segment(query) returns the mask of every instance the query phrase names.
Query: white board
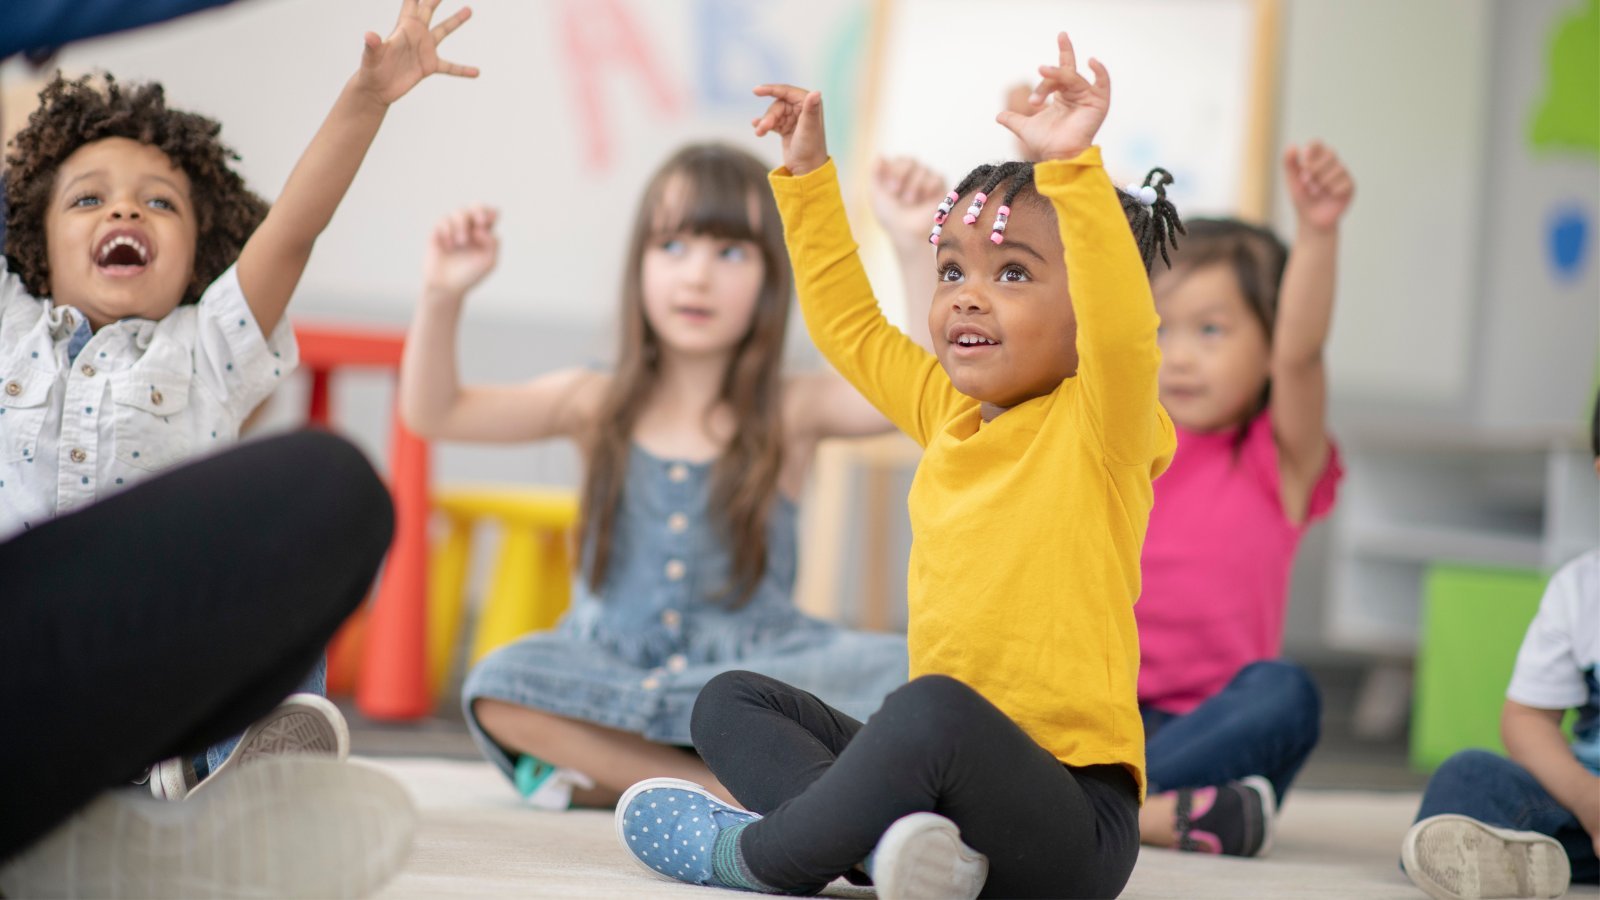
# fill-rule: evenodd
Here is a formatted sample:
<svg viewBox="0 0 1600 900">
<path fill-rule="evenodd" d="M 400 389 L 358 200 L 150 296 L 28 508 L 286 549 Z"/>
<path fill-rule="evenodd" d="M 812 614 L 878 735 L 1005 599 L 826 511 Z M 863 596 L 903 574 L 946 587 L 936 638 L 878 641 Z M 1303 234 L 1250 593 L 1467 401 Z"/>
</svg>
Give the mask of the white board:
<svg viewBox="0 0 1600 900">
<path fill-rule="evenodd" d="M 1259 78 L 1272 78 L 1257 50 L 1263 4 L 1250 0 L 902 0 L 887 7 L 877 121 L 872 126 L 873 143 L 882 153 L 918 156 L 955 179 L 979 164 L 1018 157 L 1012 135 L 992 120 L 1011 85 L 1038 82 L 1037 65 L 1056 60 L 1056 32 L 1066 30 L 1073 39 L 1083 73 L 1091 55 L 1108 67 L 1113 85 L 1111 111 L 1099 137 L 1108 169 L 1118 183 L 1142 179 L 1152 165 L 1167 168 L 1176 178 L 1171 196 L 1185 215 L 1263 214 L 1246 208 L 1245 159 L 1261 149 L 1250 144 L 1264 136 L 1252 119 Z"/>
</svg>

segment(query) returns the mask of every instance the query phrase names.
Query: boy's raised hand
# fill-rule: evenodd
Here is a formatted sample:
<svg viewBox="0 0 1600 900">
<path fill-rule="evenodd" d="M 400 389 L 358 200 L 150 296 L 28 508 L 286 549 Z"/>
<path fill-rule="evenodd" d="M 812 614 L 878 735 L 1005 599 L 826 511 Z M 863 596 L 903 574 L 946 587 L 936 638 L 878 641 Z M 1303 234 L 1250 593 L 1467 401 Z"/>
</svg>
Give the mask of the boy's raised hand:
<svg viewBox="0 0 1600 900">
<path fill-rule="evenodd" d="M 1355 188 L 1351 175 L 1334 151 L 1320 142 L 1313 141 L 1303 148 L 1291 146 L 1285 151 L 1283 162 L 1288 190 L 1301 224 L 1320 230 L 1334 229 L 1351 203 Z"/>
<path fill-rule="evenodd" d="M 821 167 L 828 159 L 823 122 L 821 93 L 789 85 L 763 84 L 754 89 L 755 95 L 773 99 L 764 115 L 751 121 L 758 137 L 775 131 L 781 135 L 783 164 L 793 176 L 802 176 Z"/>
<path fill-rule="evenodd" d="M 480 70 L 439 59 L 436 46 L 471 17 L 471 7 L 464 7 L 437 25 L 429 25 L 441 0 L 402 0 L 401 12 L 395 27 L 387 39 L 382 39 L 372 31 L 364 35 L 364 50 L 356 83 L 385 104 L 393 103 L 424 78 L 439 72 L 459 77 L 476 78 Z"/>
<path fill-rule="evenodd" d="M 1111 85 L 1108 71 L 1095 59 L 1091 58 L 1088 64 L 1095 76 L 1093 83 L 1077 72 L 1075 52 L 1067 33 L 1058 33 L 1059 65 L 1040 65 L 1039 72 L 1043 79 L 1028 99 L 1035 111 L 1026 115 L 1007 110 L 1000 113 L 995 119 L 1012 132 L 1035 160 L 1071 159 L 1090 147 L 1109 110 Z"/>
<path fill-rule="evenodd" d="M 457 300 L 490 273 L 496 265 L 499 243 L 494 230 L 498 215 L 497 210 L 486 206 L 474 206 L 459 210 L 440 219 L 430 236 L 424 262 L 425 295 Z"/>
</svg>

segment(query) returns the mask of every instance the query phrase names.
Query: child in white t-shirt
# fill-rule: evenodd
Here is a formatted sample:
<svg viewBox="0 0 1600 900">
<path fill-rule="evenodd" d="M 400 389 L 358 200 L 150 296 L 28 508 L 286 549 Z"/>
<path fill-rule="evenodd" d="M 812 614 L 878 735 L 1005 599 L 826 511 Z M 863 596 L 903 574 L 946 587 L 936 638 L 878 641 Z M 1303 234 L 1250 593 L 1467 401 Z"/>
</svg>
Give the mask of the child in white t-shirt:
<svg viewBox="0 0 1600 900">
<path fill-rule="evenodd" d="M 1417 885 L 1434 898 L 1560 897 L 1571 882 L 1600 882 L 1600 685 L 1596 682 L 1600 654 L 1600 548 L 1572 560 L 1552 577 L 1519 651 L 1502 716 L 1502 737 L 1511 759 L 1481 750 L 1462 751 L 1449 758 L 1429 780 L 1415 824 L 1407 835 L 1401 851 L 1406 872 Z M 1597 397 L 1593 430 L 1596 471 L 1600 475 L 1600 401 Z M 1559 726 L 1568 709 L 1578 713 L 1570 746 Z"/>
</svg>

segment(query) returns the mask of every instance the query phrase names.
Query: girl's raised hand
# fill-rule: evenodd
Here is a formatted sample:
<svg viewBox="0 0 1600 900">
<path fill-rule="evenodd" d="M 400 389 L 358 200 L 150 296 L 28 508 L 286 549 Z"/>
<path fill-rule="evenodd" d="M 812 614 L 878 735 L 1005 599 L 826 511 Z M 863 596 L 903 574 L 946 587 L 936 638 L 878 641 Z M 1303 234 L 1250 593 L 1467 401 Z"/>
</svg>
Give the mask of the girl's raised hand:
<svg viewBox="0 0 1600 900">
<path fill-rule="evenodd" d="M 436 225 L 429 239 L 424 266 L 425 293 L 448 298 L 459 298 L 476 285 L 495 268 L 498 252 L 498 239 L 493 230 L 498 216 L 497 210 L 486 206 L 474 206 L 459 210 L 442 218 Z"/>
<path fill-rule="evenodd" d="M 1067 159 L 1077 156 L 1091 145 L 1109 110 L 1111 85 L 1108 72 L 1097 60 L 1090 58 L 1088 65 L 1095 75 L 1093 83 L 1077 72 L 1073 46 L 1066 32 L 1058 33 L 1059 65 L 1040 65 L 1039 72 L 1043 78 L 1028 100 L 1036 111 L 1026 115 L 1006 110 L 997 115 L 997 122 L 1013 132 L 1035 160 Z"/>
<path fill-rule="evenodd" d="M 471 17 L 471 7 L 464 7 L 437 25 L 429 25 L 441 0 L 402 0 L 400 16 L 394 29 L 385 40 L 372 31 L 364 35 L 364 49 L 357 82 L 385 105 L 394 102 L 424 78 L 439 72 L 459 77 L 476 78 L 480 70 L 439 59 L 437 45 Z"/>
<path fill-rule="evenodd" d="M 878 158 L 874 164 L 871 197 L 873 212 L 896 246 L 906 245 L 926 251 L 933 211 L 949 188 L 945 178 L 911 157 Z"/>
<path fill-rule="evenodd" d="M 1334 229 L 1351 203 L 1355 188 L 1352 176 L 1334 151 L 1320 142 L 1313 141 L 1304 148 L 1290 147 L 1285 151 L 1283 162 L 1288 190 L 1301 225 L 1321 230 Z"/>
<path fill-rule="evenodd" d="M 764 115 L 751 121 L 758 137 L 775 131 L 781 135 L 783 163 L 792 175 L 802 176 L 821 167 L 828 159 L 823 122 L 821 93 L 789 85 L 763 84 L 754 89 L 755 95 L 773 99 Z"/>
</svg>

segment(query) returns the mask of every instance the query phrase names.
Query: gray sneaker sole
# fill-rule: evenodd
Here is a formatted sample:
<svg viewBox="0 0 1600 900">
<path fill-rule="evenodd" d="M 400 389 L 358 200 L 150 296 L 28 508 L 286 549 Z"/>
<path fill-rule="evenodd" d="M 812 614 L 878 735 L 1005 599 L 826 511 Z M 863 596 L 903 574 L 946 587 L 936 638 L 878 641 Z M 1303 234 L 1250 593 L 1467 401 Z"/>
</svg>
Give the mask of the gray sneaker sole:
<svg viewBox="0 0 1600 900">
<path fill-rule="evenodd" d="M 247 729 L 230 756 L 205 779 L 186 791 L 190 797 L 201 793 L 223 773 L 242 766 L 248 766 L 265 759 L 289 755 L 327 756 L 342 760 L 348 756 L 349 740 L 348 726 L 335 704 L 316 694 L 298 693 L 290 696 Z"/>
<path fill-rule="evenodd" d="M 0 869 L 0 892 L 12 897 L 218 897 L 365 897 L 398 873 L 409 853 L 418 817 L 404 788 L 386 773 L 356 763 L 301 757 L 269 759 L 219 776 L 207 790 L 180 804 L 151 799 L 142 789 L 121 789 L 106 793 Z"/>
<path fill-rule="evenodd" d="M 1570 864 L 1560 843 L 1546 835 L 1496 828 L 1466 816 L 1445 814 L 1431 817 L 1415 824 L 1406 835 L 1402 847 L 1402 858 L 1408 877 L 1429 896 L 1441 900 L 1490 900 L 1498 898 L 1555 898 L 1564 895 L 1570 883 Z"/>
</svg>

